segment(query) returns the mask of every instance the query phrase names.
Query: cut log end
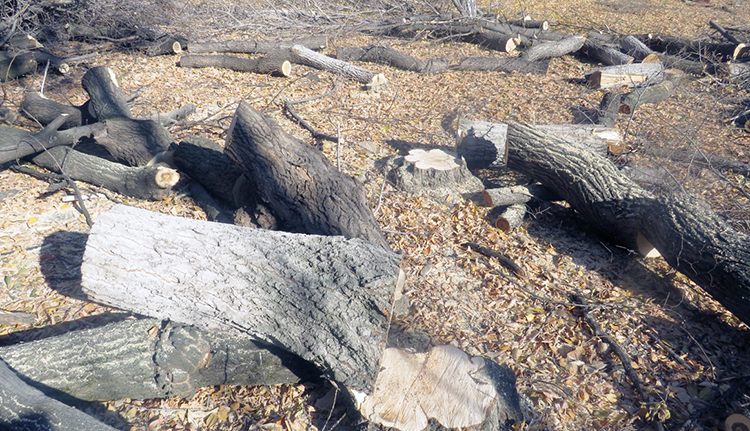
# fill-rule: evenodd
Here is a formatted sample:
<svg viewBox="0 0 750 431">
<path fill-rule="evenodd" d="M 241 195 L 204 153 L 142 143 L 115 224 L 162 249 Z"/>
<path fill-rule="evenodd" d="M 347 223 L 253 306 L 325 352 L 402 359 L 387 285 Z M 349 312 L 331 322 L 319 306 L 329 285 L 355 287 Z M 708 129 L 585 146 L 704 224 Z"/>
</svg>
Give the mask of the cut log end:
<svg viewBox="0 0 750 431">
<path fill-rule="evenodd" d="M 405 160 L 414 164 L 417 169 L 434 169 L 440 171 L 445 171 L 454 169 L 459 167 L 455 160 L 456 156 L 437 149 L 427 151 L 420 149 L 412 149 L 405 158 Z"/>
<path fill-rule="evenodd" d="M 641 60 L 641 63 L 654 63 L 659 62 L 661 61 L 658 55 L 654 53 L 650 53 L 645 57 Z"/>
</svg>

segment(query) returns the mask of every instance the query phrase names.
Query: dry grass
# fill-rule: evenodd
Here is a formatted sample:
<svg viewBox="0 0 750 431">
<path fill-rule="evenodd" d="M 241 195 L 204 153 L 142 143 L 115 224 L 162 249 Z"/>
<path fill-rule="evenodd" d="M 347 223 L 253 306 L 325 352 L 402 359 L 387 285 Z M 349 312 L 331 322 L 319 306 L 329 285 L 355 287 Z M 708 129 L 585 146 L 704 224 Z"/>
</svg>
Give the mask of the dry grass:
<svg viewBox="0 0 750 431">
<path fill-rule="evenodd" d="M 721 429 L 728 414 L 745 411 L 750 331 L 704 292 L 660 260 L 644 261 L 587 233 L 586 224 L 567 206 L 538 207 L 521 228 L 507 234 L 490 227 L 488 209 L 468 200 L 449 208 L 422 197 L 406 195 L 386 184 L 378 219 L 393 249 L 403 254 L 411 313 L 396 325 L 390 344 L 419 348 L 434 344 L 453 344 L 472 354 L 487 356 L 516 370 L 527 420 L 518 430 L 651 429 L 650 418 L 661 417 L 672 430 L 695 418 L 686 429 Z M 547 76 L 457 71 L 423 76 L 378 65 L 362 65 L 386 74 L 391 83 L 379 93 L 362 92 L 358 84 L 303 67 L 295 67 L 289 80 L 214 69 L 182 69 L 175 66 L 176 57 L 148 58 L 139 53 L 111 50 L 74 69 L 70 76 L 48 78 L 46 94 L 57 101 L 81 104 L 86 98 L 78 83 L 87 66 L 108 65 L 119 76 L 125 93 L 141 91 L 132 109 L 135 116 L 170 111 L 190 102 L 199 106 L 189 125 L 171 130 L 176 139 L 197 133 L 221 142 L 237 103 L 244 99 L 273 116 L 289 132 L 313 144 L 308 133 L 282 115 L 278 102 L 306 98 L 336 89 L 331 95 L 295 107 L 317 129 L 333 135 L 341 129 L 343 171 L 363 181 L 374 209 L 384 180 L 375 167 L 376 160 L 411 146 L 453 147 L 453 122 L 458 113 L 477 120 L 568 123 L 574 120 L 573 107 L 596 108 L 602 95 L 575 82 L 592 66 L 570 56 L 553 60 Z M 46 184 L 6 170 L 0 173 L 0 259 L 5 283 L 0 289 L 0 309 L 31 312 L 35 325 L 0 326 L 0 334 L 11 334 L 103 313 L 108 309 L 66 295 L 72 269 L 62 256 L 48 256 L 40 247 L 45 237 L 58 230 L 87 231 L 76 210 L 60 202 L 60 193 L 45 194 Z M 329 388 L 296 385 L 279 387 L 203 389 L 190 400 L 121 400 L 104 404 L 98 413 L 121 429 L 272 429 L 276 431 L 321 428 L 330 415 L 325 403 L 315 403 Z M 475 46 L 447 41 L 376 39 L 350 31 L 348 25 L 384 14 L 374 8 L 363 13 L 355 2 L 334 11 L 310 1 L 287 5 L 229 2 L 222 4 L 185 2 L 172 25 L 187 32 L 187 13 L 196 13 L 189 29 L 198 36 L 216 38 L 267 38 L 328 32 L 335 47 L 382 43 L 421 58 L 446 57 L 454 62 L 465 56 L 491 54 Z M 695 37 L 708 34 L 709 18 L 730 26 L 748 25 L 750 6 L 746 1 L 580 1 L 480 4 L 485 12 L 513 18 L 527 14 L 549 20 L 558 31 L 581 32 L 596 29 L 633 33 L 650 32 Z M 649 146 L 703 151 L 747 162 L 750 158 L 750 136 L 728 128 L 719 118 L 725 99 L 745 94 L 714 77 L 689 79 L 667 103 L 644 107 L 617 122 L 636 158 Z M 727 183 L 710 170 L 654 159 L 654 163 L 666 164 L 686 189 L 703 197 L 739 227 L 747 226 L 749 202 L 738 189 L 750 192 L 746 177 L 729 174 Z M 632 358 L 651 399 L 643 404 L 614 355 L 569 306 L 569 294 L 579 292 L 595 305 L 592 314 Z M 512 280 L 499 265 L 460 246 L 470 240 L 510 255 L 529 275 L 524 285 Z M 205 216 L 179 188 L 170 199 L 158 203 L 125 201 L 157 211 L 198 219 Z M 26 91 L 40 88 L 40 75 L 1 85 L 6 104 L 17 106 Z M 57 259 L 60 274 L 44 277 L 39 271 L 40 259 Z M 514 176 L 480 171 L 487 183 L 500 185 L 519 180 Z M 105 200 L 88 203 L 94 216 L 113 204 Z M 323 142 L 323 152 L 335 161 L 335 146 Z M 341 408 L 333 411 L 327 430 L 342 416 Z M 91 47 L 69 44 L 70 51 Z M 324 26 L 310 24 L 324 16 Z"/>
</svg>

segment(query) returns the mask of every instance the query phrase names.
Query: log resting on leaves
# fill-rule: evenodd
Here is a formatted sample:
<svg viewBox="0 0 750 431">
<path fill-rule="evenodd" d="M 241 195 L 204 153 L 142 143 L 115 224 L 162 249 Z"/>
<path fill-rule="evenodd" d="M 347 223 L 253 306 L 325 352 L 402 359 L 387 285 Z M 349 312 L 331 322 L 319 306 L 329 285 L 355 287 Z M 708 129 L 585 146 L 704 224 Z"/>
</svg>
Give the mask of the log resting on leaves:
<svg viewBox="0 0 750 431">
<path fill-rule="evenodd" d="M 320 151 L 284 132 L 274 120 L 252 108 L 249 103 L 243 101 L 239 104 L 229 129 L 225 151 L 242 169 L 249 181 L 255 185 L 255 196 L 250 200 L 262 202 L 272 210 L 283 230 L 328 235 L 342 235 L 348 238 L 362 238 L 387 249 L 387 242 L 370 208 L 363 187 L 353 178 L 338 171 Z"/>
<path fill-rule="evenodd" d="M 99 327 L 67 332 L 56 336 L 0 347 L 0 355 L 7 364 L 34 384 L 47 390 L 52 389 L 66 403 L 69 397 L 80 400 L 145 399 L 178 396 L 189 398 L 202 386 L 227 385 L 268 385 L 290 383 L 317 376 L 313 367 L 299 358 L 278 349 L 272 350 L 253 341 L 248 335 L 237 332 L 222 333 L 155 319 L 139 319 L 128 318 Z"/>
<path fill-rule="evenodd" d="M 750 324 L 750 236 L 733 229 L 704 203 L 689 195 L 678 195 L 656 198 L 627 178 L 608 160 L 558 137 L 524 124 L 513 123 L 508 126 L 509 166 L 539 181 L 560 195 L 603 236 L 630 249 L 638 250 L 639 237 L 657 249 L 669 264 L 695 282 L 743 322 Z"/>
<path fill-rule="evenodd" d="M 400 269 L 400 257 L 392 252 L 366 241 L 341 237 L 298 234 L 247 228 L 169 216 L 125 206 L 118 206 L 99 216 L 89 236 L 82 264 L 82 288 L 93 300 L 145 315 L 196 326 L 208 330 L 229 331 L 240 330 L 261 341 L 294 353 L 318 366 L 328 377 L 358 391 L 370 393 L 383 351 L 390 310 Z"/>
<path fill-rule="evenodd" d="M 36 70 L 37 63 L 33 55 L 29 52 L 21 53 L 12 53 L 0 52 L 0 82 L 10 81 Z"/>
<path fill-rule="evenodd" d="M 130 167 L 94 156 L 83 153 L 68 147 L 58 146 L 42 152 L 32 159 L 33 163 L 57 173 L 66 174 L 72 179 L 82 181 L 114 191 L 125 195 L 143 199 L 160 200 L 165 198 L 179 179 L 179 174 L 174 170 L 163 164 L 140 167 Z"/>
<path fill-rule="evenodd" d="M 545 42 L 537 44 L 525 50 L 522 55 L 523 58 L 529 61 L 538 61 L 562 56 L 579 50 L 584 45 L 585 39 L 581 36 L 571 36 L 554 42 Z"/>
<path fill-rule="evenodd" d="M 81 79 L 81 83 L 85 91 L 89 94 L 90 100 L 88 107 L 90 115 L 98 121 L 103 121 L 112 118 L 133 118 L 124 95 L 114 73 L 110 68 L 103 66 L 99 66 L 88 70 Z"/>
<path fill-rule="evenodd" d="M 100 431 L 115 431 L 115 429 L 74 408 L 44 394 L 40 390 L 29 385 L 0 359 L 0 429 L 7 430 L 42 431 L 77 431 L 81 430 Z"/>
</svg>

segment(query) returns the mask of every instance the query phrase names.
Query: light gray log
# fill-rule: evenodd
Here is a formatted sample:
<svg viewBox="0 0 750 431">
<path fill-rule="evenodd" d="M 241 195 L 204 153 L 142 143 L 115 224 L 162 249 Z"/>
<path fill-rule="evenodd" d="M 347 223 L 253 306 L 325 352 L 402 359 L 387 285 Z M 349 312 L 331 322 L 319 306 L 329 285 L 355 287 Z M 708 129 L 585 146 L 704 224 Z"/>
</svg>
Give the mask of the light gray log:
<svg viewBox="0 0 750 431">
<path fill-rule="evenodd" d="M 361 83 L 375 86 L 384 85 L 387 81 L 383 74 L 376 73 L 366 69 L 353 65 L 350 63 L 329 57 L 311 50 L 301 45 L 294 45 L 291 49 L 293 60 L 297 63 L 307 65 L 322 70 L 330 71 L 355 80 Z"/>
<path fill-rule="evenodd" d="M 589 58 L 607 65 L 623 65 L 632 63 L 635 59 L 633 57 L 618 50 L 612 47 L 599 42 L 593 38 L 589 38 L 584 42 L 583 50 Z"/>
<path fill-rule="evenodd" d="M 384 347 L 390 309 L 400 269 L 400 256 L 363 240 L 261 230 L 175 217 L 119 205 L 97 217 L 88 239 L 82 265 L 82 289 L 92 300 L 141 314 L 191 325 L 210 331 L 241 330 L 257 340 L 294 353 L 318 366 L 324 375 L 351 389 L 370 394 Z"/>
<path fill-rule="evenodd" d="M 499 217 L 495 218 L 494 225 L 496 228 L 506 232 L 510 231 L 521 226 L 526 210 L 526 205 L 521 203 L 522 204 L 514 204 L 507 207 L 503 210 Z"/>
</svg>

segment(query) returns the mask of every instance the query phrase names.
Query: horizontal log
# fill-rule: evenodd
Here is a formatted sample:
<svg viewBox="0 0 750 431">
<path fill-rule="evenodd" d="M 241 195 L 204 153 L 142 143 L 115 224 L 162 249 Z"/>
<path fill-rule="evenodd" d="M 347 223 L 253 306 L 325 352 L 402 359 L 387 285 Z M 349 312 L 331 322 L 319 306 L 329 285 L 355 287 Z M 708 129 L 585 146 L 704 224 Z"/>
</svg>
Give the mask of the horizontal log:
<svg viewBox="0 0 750 431">
<path fill-rule="evenodd" d="M 250 59 L 236 57 L 225 55 L 187 55 L 180 57 L 178 64 L 181 67 L 199 68 L 208 67 L 212 67 L 223 68 L 236 71 L 263 74 L 269 74 L 288 77 L 291 72 L 291 64 L 287 58 L 270 56 Z"/>
<path fill-rule="evenodd" d="M 345 47 L 337 49 L 337 59 L 345 61 L 362 61 L 388 65 L 402 70 L 406 70 L 421 73 L 430 73 L 441 72 L 447 70 L 449 65 L 446 59 L 423 60 L 407 55 L 388 47 L 378 46 L 368 46 L 366 47 Z"/>
<path fill-rule="evenodd" d="M 287 350 L 315 364 L 326 376 L 350 389 L 370 394 L 379 368 L 389 321 L 388 317 L 400 269 L 400 256 L 366 241 L 336 237 L 297 234 L 249 228 L 175 217 L 119 205 L 98 217 L 89 235 L 81 269 L 83 290 L 92 300 L 144 315 L 195 326 L 210 331 L 241 331 L 262 342 Z"/>
<path fill-rule="evenodd" d="M 21 111 L 28 116 L 38 122 L 43 126 L 48 125 L 61 114 L 68 114 L 65 121 L 60 128 L 62 130 L 80 126 L 83 124 L 84 113 L 80 107 L 76 107 L 59 103 L 47 98 L 38 92 L 31 91 L 26 93 L 20 105 Z"/>
<path fill-rule="evenodd" d="M 625 53 L 633 57 L 636 61 L 641 61 L 649 55 L 654 53 L 654 51 L 636 37 L 631 35 L 629 35 L 620 39 L 620 45 Z"/>
<path fill-rule="evenodd" d="M 549 61 L 529 61 L 520 57 L 469 57 L 462 60 L 457 68 L 466 71 L 489 71 L 512 72 L 516 71 L 524 73 L 541 74 L 546 74 L 549 66 Z"/>
<path fill-rule="evenodd" d="M 297 382 L 302 378 L 314 378 L 318 374 L 311 365 L 292 355 L 279 350 L 274 351 L 256 343 L 248 336 L 237 331 L 227 333 L 203 330 L 190 326 L 153 319 L 139 319 L 127 318 L 98 327 L 68 332 L 47 338 L 0 347 L 0 355 L 6 363 L 36 386 L 64 394 L 65 398 L 91 401 L 129 398 L 134 399 L 146 399 L 176 396 L 190 398 L 200 387 L 220 385 L 271 385 Z"/>
<path fill-rule="evenodd" d="M 508 20 L 507 23 L 516 26 L 524 28 L 536 29 L 540 29 L 546 32 L 549 28 L 549 24 L 548 21 L 540 20 L 533 20 L 528 16 L 521 20 Z"/>
<path fill-rule="evenodd" d="M 344 61 L 335 59 L 316 52 L 301 45 L 294 45 L 291 49 L 292 57 L 296 63 L 303 64 L 318 69 L 332 72 L 368 85 L 369 86 L 378 87 L 386 84 L 387 80 L 383 74 L 373 72 Z"/>
<path fill-rule="evenodd" d="M 234 41 L 210 42 L 192 42 L 187 44 L 187 50 L 191 53 L 235 53 L 258 54 L 266 54 L 281 50 L 287 50 L 296 45 L 300 45 L 312 50 L 318 51 L 326 48 L 327 44 L 327 38 L 323 36 L 286 41 L 260 41 L 248 40 Z"/>
<path fill-rule="evenodd" d="M 143 199 L 160 200 L 165 198 L 179 179 L 179 174 L 174 170 L 164 165 L 154 165 L 142 167 L 131 167 L 108 161 L 98 157 L 85 154 L 68 147 L 57 146 L 41 153 L 32 159 L 33 163 L 54 172 L 68 175 L 71 179 L 83 181 L 98 186 L 129 196 Z"/>
</svg>

